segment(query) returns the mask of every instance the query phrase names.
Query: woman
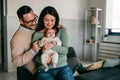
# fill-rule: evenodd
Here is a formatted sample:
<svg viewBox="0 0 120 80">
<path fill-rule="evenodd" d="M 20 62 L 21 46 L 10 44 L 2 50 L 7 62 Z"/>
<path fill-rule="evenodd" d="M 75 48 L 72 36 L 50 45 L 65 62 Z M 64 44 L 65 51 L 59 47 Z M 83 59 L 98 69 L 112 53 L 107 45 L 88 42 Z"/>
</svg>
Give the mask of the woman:
<svg viewBox="0 0 120 80">
<path fill-rule="evenodd" d="M 33 36 L 33 42 L 42 38 L 44 34 L 44 31 L 47 29 L 56 28 L 57 32 L 56 34 L 58 38 L 59 37 L 62 42 L 62 46 L 55 45 L 49 42 L 44 45 L 42 49 L 51 49 L 57 52 L 59 56 L 58 59 L 59 59 L 57 64 L 55 69 L 54 67 L 53 69 L 52 64 L 50 64 L 48 65 L 49 69 L 46 73 L 44 70 L 44 68 L 41 64 L 39 67 L 39 70 L 36 75 L 37 80 L 74 80 L 71 68 L 68 67 L 67 60 L 67 55 L 66 57 L 68 50 L 68 36 L 65 28 L 63 27 L 58 27 L 59 25 L 59 16 L 55 8 L 50 6 L 48 6 L 44 8 L 41 13 L 39 17 L 38 23 L 38 27 L 39 27 Z M 39 63 L 41 63 L 40 59 L 40 55 L 39 55 L 35 57 L 35 61 Z"/>
</svg>

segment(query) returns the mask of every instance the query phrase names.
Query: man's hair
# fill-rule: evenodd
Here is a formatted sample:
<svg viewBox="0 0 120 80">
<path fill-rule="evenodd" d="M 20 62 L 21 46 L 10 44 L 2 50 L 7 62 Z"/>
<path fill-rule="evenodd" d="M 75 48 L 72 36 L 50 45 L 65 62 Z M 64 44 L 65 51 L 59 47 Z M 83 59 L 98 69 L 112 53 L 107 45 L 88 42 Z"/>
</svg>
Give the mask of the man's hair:
<svg viewBox="0 0 120 80">
<path fill-rule="evenodd" d="M 19 19 L 23 19 L 24 18 L 23 15 L 29 13 L 31 11 L 33 11 L 31 7 L 24 5 L 17 10 L 17 15 Z"/>
</svg>

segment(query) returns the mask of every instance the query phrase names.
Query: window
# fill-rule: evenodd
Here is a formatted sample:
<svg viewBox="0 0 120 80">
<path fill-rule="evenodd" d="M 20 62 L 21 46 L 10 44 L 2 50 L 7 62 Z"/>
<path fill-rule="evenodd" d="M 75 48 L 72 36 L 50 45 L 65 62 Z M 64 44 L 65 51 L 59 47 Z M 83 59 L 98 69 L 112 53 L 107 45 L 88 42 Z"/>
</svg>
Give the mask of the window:
<svg viewBox="0 0 120 80">
<path fill-rule="evenodd" d="M 108 6 L 107 6 L 107 16 L 110 17 L 105 20 L 108 20 L 108 21 L 107 21 L 108 23 L 107 23 L 109 26 L 106 27 L 111 29 L 111 33 L 116 33 L 116 34 L 119 33 L 120 34 L 120 0 L 107 0 L 107 4 Z M 108 19 L 109 19 L 109 20 Z"/>
</svg>

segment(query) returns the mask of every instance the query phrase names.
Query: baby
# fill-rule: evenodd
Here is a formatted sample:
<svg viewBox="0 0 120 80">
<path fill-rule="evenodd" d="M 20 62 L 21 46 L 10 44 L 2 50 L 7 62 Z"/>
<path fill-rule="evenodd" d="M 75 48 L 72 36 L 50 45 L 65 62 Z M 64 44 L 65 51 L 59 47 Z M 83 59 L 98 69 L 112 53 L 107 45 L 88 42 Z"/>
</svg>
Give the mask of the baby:
<svg viewBox="0 0 120 80">
<path fill-rule="evenodd" d="M 44 38 L 43 36 L 42 40 L 39 41 L 40 48 L 41 47 L 43 47 L 45 43 L 50 42 L 54 44 L 55 45 L 60 45 L 60 47 L 62 43 L 61 42 L 59 38 L 57 37 L 56 36 L 56 30 L 54 29 L 47 29 L 44 34 Z M 56 68 L 56 65 L 58 61 L 58 53 L 50 49 L 51 50 L 44 50 L 42 51 L 41 60 L 42 63 L 45 68 L 45 71 L 48 71 L 48 67 L 47 63 L 48 55 L 52 53 L 51 59 L 53 66 L 53 68 Z"/>
</svg>

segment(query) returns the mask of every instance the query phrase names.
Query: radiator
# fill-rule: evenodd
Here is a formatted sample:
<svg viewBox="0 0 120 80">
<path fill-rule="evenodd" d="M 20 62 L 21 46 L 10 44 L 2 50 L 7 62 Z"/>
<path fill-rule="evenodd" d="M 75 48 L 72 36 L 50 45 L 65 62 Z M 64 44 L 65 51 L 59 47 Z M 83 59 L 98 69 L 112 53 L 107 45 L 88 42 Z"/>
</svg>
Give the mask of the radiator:
<svg viewBox="0 0 120 80">
<path fill-rule="evenodd" d="M 100 41 L 99 50 L 99 54 L 98 58 L 101 60 L 102 59 L 111 58 L 115 58 L 120 57 L 120 43 L 112 42 L 108 42 L 102 41 L 101 43 Z"/>
</svg>

